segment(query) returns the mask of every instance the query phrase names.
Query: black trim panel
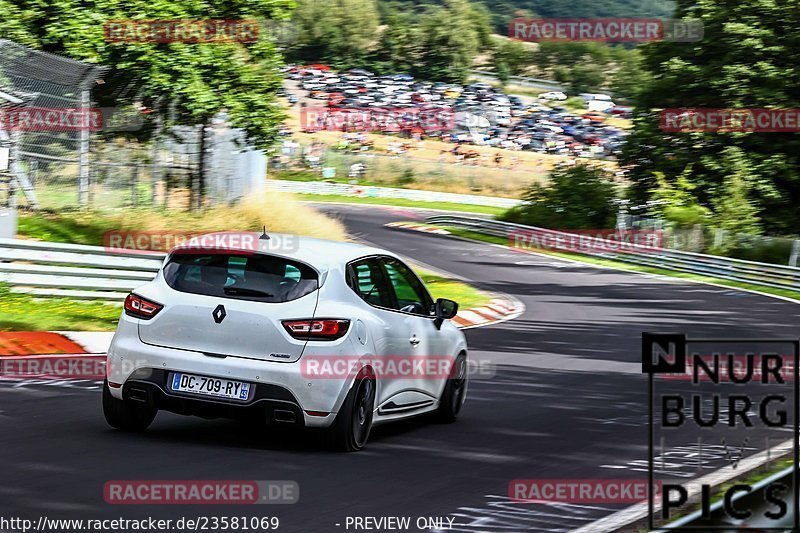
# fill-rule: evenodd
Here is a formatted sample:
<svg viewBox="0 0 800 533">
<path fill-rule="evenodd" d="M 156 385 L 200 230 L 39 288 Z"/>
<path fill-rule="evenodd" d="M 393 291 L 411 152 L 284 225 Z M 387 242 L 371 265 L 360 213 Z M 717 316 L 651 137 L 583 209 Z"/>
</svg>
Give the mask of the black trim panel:
<svg viewBox="0 0 800 533">
<path fill-rule="evenodd" d="M 279 423 L 283 425 L 304 426 L 304 413 L 296 399 L 289 390 L 279 385 L 250 382 L 251 386 L 250 394 L 247 401 L 232 399 L 209 397 L 171 391 L 168 386 L 168 378 L 175 370 L 145 368 L 136 370 L 124 384 L 122 390 L 123 399 L 146 404 L 153 407 L 178 414 L 199 416 L 205 418 L 260 419 L 267 423 Z M 294 412 L 294 422 L 276 421 L 275 410 Z"/>
</svg>

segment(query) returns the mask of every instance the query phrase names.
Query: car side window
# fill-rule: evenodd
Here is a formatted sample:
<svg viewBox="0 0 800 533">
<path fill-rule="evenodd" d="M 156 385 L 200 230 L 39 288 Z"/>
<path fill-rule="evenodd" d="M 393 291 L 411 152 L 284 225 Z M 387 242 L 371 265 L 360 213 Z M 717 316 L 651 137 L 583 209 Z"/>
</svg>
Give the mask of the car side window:
<svg viewBox="0 0 800 533">
<path fill-rule="evenodd" d="M 432 308 L 432 302 L 430 297 L 415 274 L 404 264 L 399 260 L 392 258 L 384 258 L 382 261 L 384 265 L 390 284 L 394 290 L 396 303 L 394 308 L 400 311 L 420 315 L 429 316 Z"/>
<path fill-rule="evenodd" d="M 365 301 L 371 305 L 380 307 L 391 308 L 392 302 L 389 291 L 384 279 L 379 263 L 373 259 L 369 259 L 351 264 L 348 270 L 348 285 Z"/>
</svg>

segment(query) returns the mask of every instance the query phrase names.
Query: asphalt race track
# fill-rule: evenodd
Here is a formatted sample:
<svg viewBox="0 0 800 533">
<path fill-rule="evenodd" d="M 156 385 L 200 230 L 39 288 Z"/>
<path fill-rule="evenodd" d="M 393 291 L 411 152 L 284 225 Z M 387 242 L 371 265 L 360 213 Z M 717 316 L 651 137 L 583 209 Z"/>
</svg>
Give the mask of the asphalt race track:
<svg viewBox="0 0 800 533">
<path fill-rule="evenodd" d="M 93 383 L 30 384 L 0 381 L 0 456 L 2 460 L 0 515 L 28 518 L 169 518 L 208 516 L 278 516 L 281 532 L 344 532 L 347 516 L 451 517 L 455 519 L 454 531 L 484 532 L 571 531 L 623 506 L 514 504 L 507 497 L 508 483 L 515 478 L 646 478 L 647 449 L 647 387 L 640 365 L 641 331 L 683 331 L 694 337 L 764 338 L 798 336 L 800 305 L 737 291 L 589 267 L 538 256 L 520 254 L 492 246 L 385 228 L 384 223 L 416 216 L 420 213 L 363 206 L 326 206 L 324 210 L 337 213 L 354 236 L 470 280 L 485 289 L 514 295 L 526 305 L 526 314 L 513 321 L 467 331 L 471 359 L 496 364 L 496 376 L 473 379 L 467 403 L 457 424 L 444 426 L 425 419 L 376 429 L 366 450 L 356 454 L 327 453 L 312 436 L 250 431 L 234 422 L 181 417 L 162 412 L 146 434 L 131 436 L 107 428 L 100 410 L 100 389 Z M 300 503 L 280 506 L 115 506 L 104 503 L 103 486 L 108 480 L 165 479 L 296 480 L 300 488 Z M 691 440 L 686 438 L 687 472 L 692 472 Z M 715 468 L 726 463 L 721 455 Z"/>
</svg>

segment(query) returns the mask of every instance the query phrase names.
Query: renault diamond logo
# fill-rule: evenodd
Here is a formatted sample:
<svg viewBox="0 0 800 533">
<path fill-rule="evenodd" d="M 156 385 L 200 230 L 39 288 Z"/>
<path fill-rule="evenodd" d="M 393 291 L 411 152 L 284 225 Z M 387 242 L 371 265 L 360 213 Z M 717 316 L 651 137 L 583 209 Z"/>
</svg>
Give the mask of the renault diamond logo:
<svg viewBox="0 0 800 533">
<path fill-rule="evenodd" d="M 215 322 L 219 324 L 224 320 L 226 316 L 226 312 L 224 306 L 220 303 L 215 309 L 212 314 Z"/>
</svg>

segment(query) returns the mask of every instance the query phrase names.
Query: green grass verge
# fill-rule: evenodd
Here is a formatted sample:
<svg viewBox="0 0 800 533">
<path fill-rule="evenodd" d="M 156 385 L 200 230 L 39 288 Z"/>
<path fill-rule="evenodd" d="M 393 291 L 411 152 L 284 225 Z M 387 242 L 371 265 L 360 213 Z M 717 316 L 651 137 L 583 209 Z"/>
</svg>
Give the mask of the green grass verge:
<svg viewBox="0 0 800 533">
<path fill-rule="evenodd" d="M 478 213 L 482 214 L 497 215 L 504 213 L 508 209 L 496 207 L 442 202 L 433 202 L 391 198 L 359 197 L 355 197 L 340 195 L 331 195 L 309 194 L 302 193 L 293 195 L 300 200 L 316 202 L 336 202 L 360 204 L 383 205 L 387 205 L 399 207 L 411 207 L 440 210 L 449 211 Z"/>
<path fill-rule="evenodd" d="M 115 329 L 121 313 L 121 306 L 117 304 L 60 298 L 45 298 L 11 292 L 6 285 L 0 284 L 0 331 L 41 331 L 62 330 L 85 331 L 111 331 Z M 459 303 L 460 308 L 465 309 L 486 305 L 491 299 L 489 295 L 463 282 L 433 273 L 419 268 L 415 268 L 434 298 L 447 298 Z"/>
<path fill-rule="evenodd" d="M 38 298 L 25 294 L 10 292 L 7 286 L 0 284 L 0 331 L 38 331 L 61 330 L 90 331 L 111 331 L 115 329 L 122 311 L 120 304 L 75 300 L 63 298 Z"/>
<path fill-rule="evenodd" d="M 99 213 L 88 212 L 56 213 L 39 212 L 37 213 L 21 213 L 18 220 L 18 235 L 27 238 L 45 241 L 89 245 L 102 245 L 104 232 L 118 229 L 118 225 L 115 220 Z"/>
<path fill-rule="evenodd" d="M 558 252 L 546 250 L 537 250 L 537 252 L 561 258 L 574 260 L 590 264 L 651 274 L 668 276 L 670 277 L 716 284 L 736 289 L 742 289 L 753 290 L 769 294 L 791 298 L 800 300 L 800 292 L 784 289 L 768 287 L 689 273 L 660 268 L 636 265 L 624 262 L 601 258 L 575 253 Z M 508 245 L 508 240 L 500 237 L 491 236 L 460 228 L 442 226 L 454 235 L 473 240 L 504 245 Z"/>
<path fill-rule="evenodd" d="M 464 282 L 450 278 L 444 277 L 421 268 L 415 267 L 414 269 L 425 283 L 434 300 L 438 298 L 444 298 L 456 301 L 459 305 L 459 309 L 466 309 L 484 306 L 489 303 L 491 299 L 489 295 Z"/>
</svg>

